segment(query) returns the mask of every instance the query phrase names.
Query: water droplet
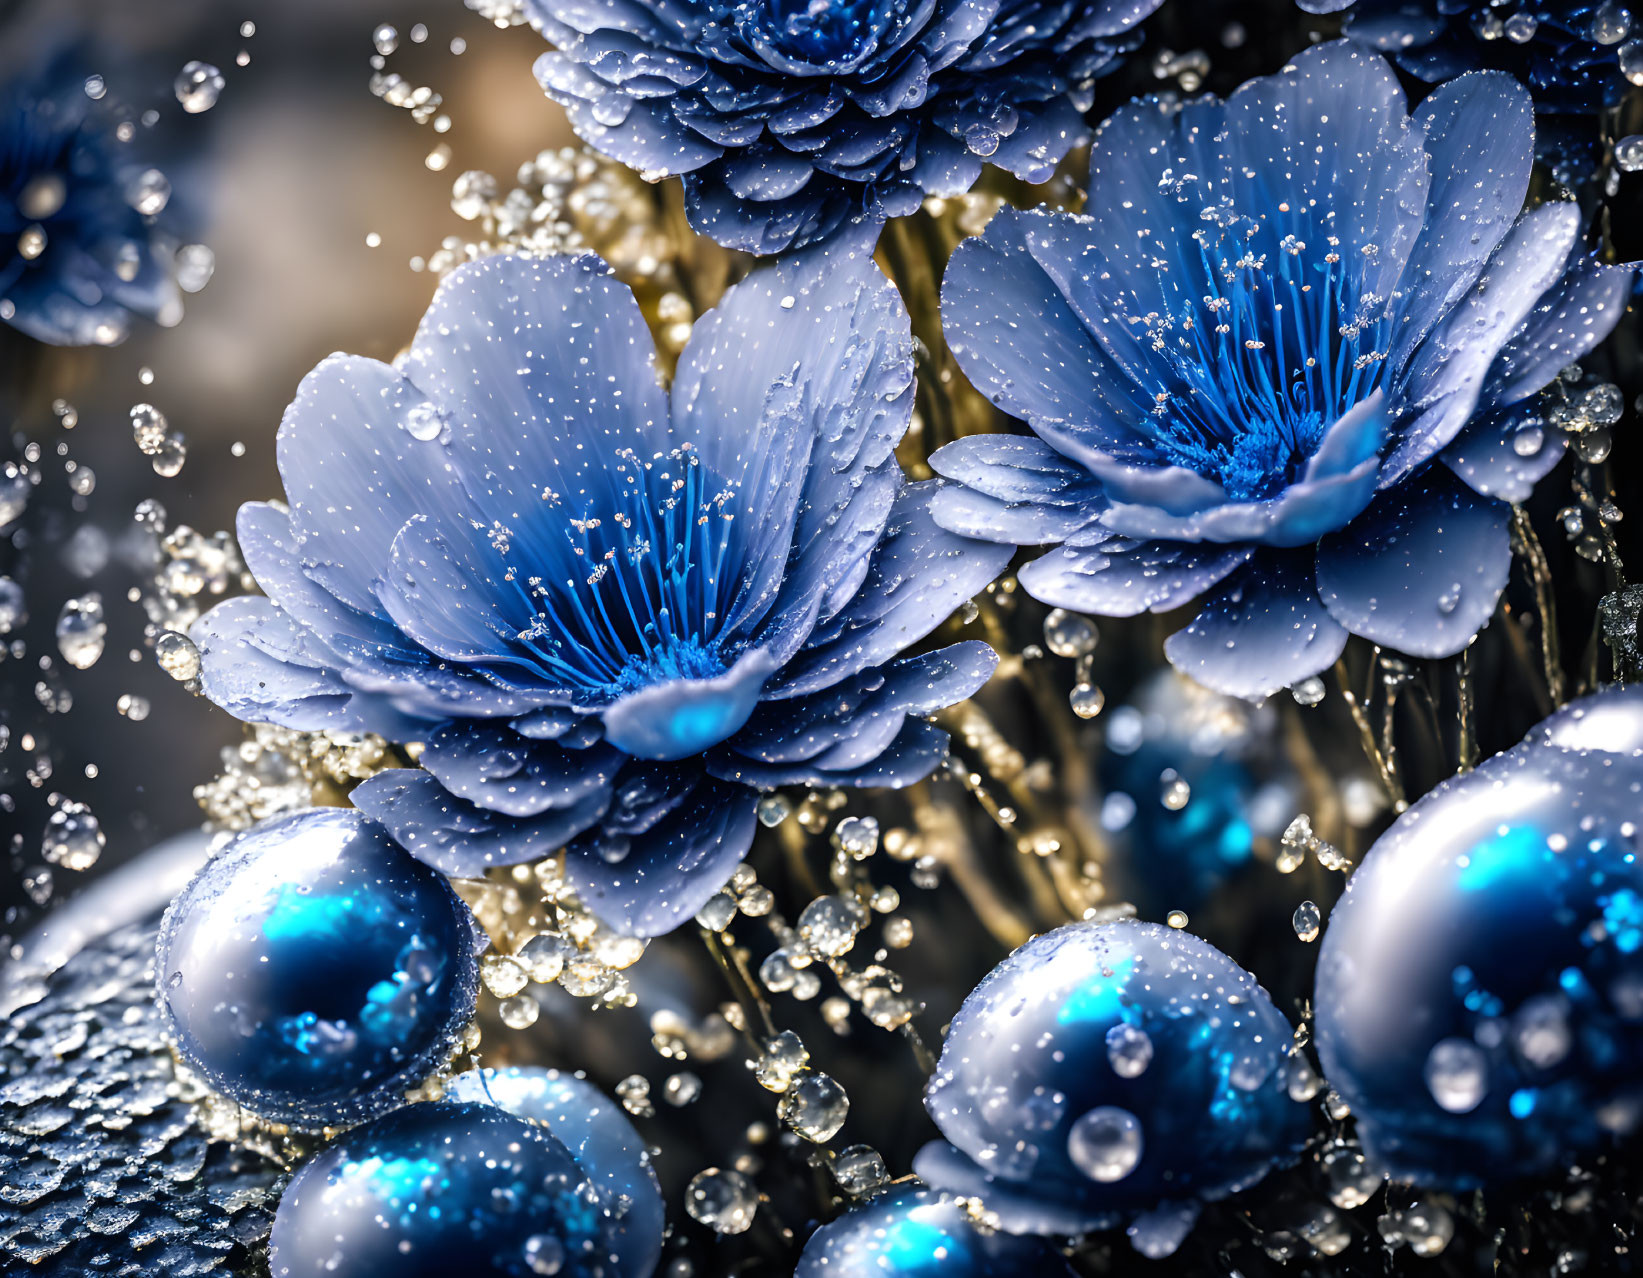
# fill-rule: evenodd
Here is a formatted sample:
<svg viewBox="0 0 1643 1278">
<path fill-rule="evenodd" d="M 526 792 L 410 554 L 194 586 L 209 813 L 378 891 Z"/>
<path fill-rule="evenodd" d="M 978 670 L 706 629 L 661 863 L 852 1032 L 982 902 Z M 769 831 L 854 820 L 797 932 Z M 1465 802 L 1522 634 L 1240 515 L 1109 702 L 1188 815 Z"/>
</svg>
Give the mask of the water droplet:
<svg viewBox="0 0 1643 1278">
<path fill-rule="evenodd" d="M 47 862 L 74 871 L 83 871 L 91 868 L 98 860 L 105 846 L 105 837 L 95 816 L 85 804 L 66 799 L 52 812 L 47 822 L 42 853 Z"/>
<path fill-rule="evenodd" d="M 792 802 L 783 795 L 773 793 L 762 795 L 759 799 L 756 806 L 757 817 L 762 825 L 772 828 L 779 825 L 791 815 L 793 808 Z"/>
<path fill-rule="evenodd" d="M 219 69 L 212 64 L 195 60 L 184 65 L 174 82 L 175 96 L 186 112 L 193 114 L 205 112 L 215 105 L 225 84 L 225 80 Z"/>
<path fill-rule="evenodd" d="M 1294 911 L 1292 922 L 1297 937 L 1304 942 L 1312 942 L 1319 936 L 1321 928 L 1321 913 L 1319 908 L 1312 900 L 1305 900 Z"/>
<path fill-rule="evenodd" d="M 1189 921 L 1187 913 L 1180 910 L 1170 910 L 1166 917 L 1167 925 L 1178 930 L 1186 927 Z"/>
<path fill-rule="evenodd" d="M 535 998 L 528 994 L 519 994 L 503 999 L 499 1004 L 499 1015 L 504 1024 L 513 1029 L 520 1030 L 528 1028 L 537 1021 L 540 1011 L 540 1007 Z"/>
<path fill-rule="evenodd" d="M 1096 627 L 1088 618 L 1057 608 L 1047 615 L 1043 627 L 1046 646 L 1057 656 L 1072 658 L 1086 656 L 1095 650 L 1099 637 Z"/>
<path fill-rule="evenodd" d="M 497 998 L 506 998 L 521 992 L 529 979 L 525 968 L 511 956 L 492 953 L 485 956 L 481 961 L 481 978 L 487 990 Z"/>
<path fill-rule="evenodd" d="M 156 641 L 155 648 L 157 660 L 162 669 L 178 682 L 186 682 L 197 678 L 200 672 L 200 655 L 196 645 L 185 635 L 171 630 L 161 634 Z"/>
<path fill-rule="evenodd" d="M 1474 1043 L 1466 1039 L 1446 1038 L 1434 1045 L 1428 1056 L 1424 1071 L 1427 1084 L 1436 1103 L 1446 1111 L 1457 1114 L 1471 1112 L 1482 1100 L 1488 1088 L 1488 1067 L 1485 1053 Z"/>
<path fill-rule="evenodd" d="M 854 944 L 857 933 L 867 920 L 867 912 L 854 896 L 835 895 L 815 899 L 803 909 L 798 920 L 798 931 L 808 947 L 821 954 L 835 957 L 847 953 Z"/>
<path fill-rule="evenodd" d="M 711 932 L 720 932 L 730 925 L 737 913 L 737 903 L 735 898 L 724 892 L 720 892 L 710 899 L 696 915 L 695 920 L 699 926 Z"/>
<path fill-rule="evenodd" d="M 126 191 L 127 201 L 135 211 L 145 216 L 153 216 L 163 211 L 170 199 L 171 185 L 165 174 L 158 169 L 150 168 L 143 171 L 131 182 Z"/>
<path fill-rule="evenodd" d="M 548 1276 L 555 1275 L 561 1271 L 565 1256 L 564 1246 L 559 1238 L 551 1234 L 537 1234 L 527 1239 L 524 1245 L 523 1254 L 527 1265 L 533 1274 Z"/>
<path fill-rule="evenodd" d="M 832 1172 L 840 1187 L 853 1196 L 861 1196 L 883 1184 L 889 1177 L 884 1159 L 871 1145 L 859 1144 L 842 1149 L 832 1162 Z"/>
<path fill-rule="evenodd" d="M 1082 719 L 1090 719 L 1099 715 L 1104 706 L 1105 696 L 1101 689 L 1087 682 L 1080 682 L 1074 686 L 1069 695 L 1069 704 L 1074 713 Z"/>
<path fill-rule="evenodd" d="M 1104 1036 L 1109 1063 L 1116 1074 L 1124 1078 L 1135 1078 L 1144 1073 L 1153 1059 L 1154 1049 L 1151 1039 L 1142 1028 L 1125 1023 L 1121 1023 L 1111 1027 Z"/>
<path fill-rule="evenodd" d="M 683 1071 L 669 1076 L 664 1082 L 663 1093 L 664 1100 L 671 1106 L 682 1107 L 693 1103 L 702 1093 L 702 1081 L 698 1075 L 688 1071 Z"/>
<path fill-rule="evenodd" d="M 1291 690 L 1292 697 L 1301 706 L 1310 708 L 1320 704 L 1326 696 L 1326 687 L 1322 680 L 1315 676 L 1311 676 L 1295 684 Z"/>
<path fill-rule="evenodd" d="M 66 661 L 76 669 L 86 670 L 96 663 L 103 653 L 107 628 L 100 594 L 93 592 L 81 597 L 70 599 L 63 605 L 56 624 L 56 637 L 59 650 Z"/>
<path fill-rule="evenodd" d="M 1114 1183 L 1128 1176 L 1140 1162 L 1143 1150 L 1142 1126 L 1132 1113 L 1115 1106 L 1099 1106 L 1085 1113 L 1073 1125 L 1068 1134 L 1068 1155 L 1080 1171 L 1093 1180 L 1103 1183 Z"/>
<path fill-rule="evenodd" d="M 781 1117 L 799 1135 L 813 1142 L 822 1143 L 832 1138 L 843 1125 L 849 1111 L 849 1100 L 844 1088 L 830 1076 L 819 1071 L 807 1071 L 797 1077 L 783 1095 L 778 1108 Z"/>
<path fill-rule="evenodd" d="M 751 1226 L 758 1206 L 758 1193 L 751 1180 L 739 1172 L 713 1167 L 699 1173 L 690 1180 L 685 1192 L 686 1211 L 693 1219 L 720 1234 L 741 1234 Z"/>
<path fill-rule="evenodd" d="M 390 55 L 397 49 L 399 42 L 399 34 L 396 28 L 389 24 L 384 23 L 375 29 L 372 36 L 373 45 L 377 53 L 384 56 Z"/>
<path fill-rule="evenodd" d="M 0 577 L 0 635 L 8 634 L 27 620 L 26 602 L 22 587 L 10 577 Z"/>
<path fill-rule="evenodd" d="M 181 246 L 176 253 L 176 277 L 178 285 L 183 291 L 191 294 L 201 291 L 212 278 L 215 268 L 214 252 L 207 245 L 195 243 Z"/>
</svg>

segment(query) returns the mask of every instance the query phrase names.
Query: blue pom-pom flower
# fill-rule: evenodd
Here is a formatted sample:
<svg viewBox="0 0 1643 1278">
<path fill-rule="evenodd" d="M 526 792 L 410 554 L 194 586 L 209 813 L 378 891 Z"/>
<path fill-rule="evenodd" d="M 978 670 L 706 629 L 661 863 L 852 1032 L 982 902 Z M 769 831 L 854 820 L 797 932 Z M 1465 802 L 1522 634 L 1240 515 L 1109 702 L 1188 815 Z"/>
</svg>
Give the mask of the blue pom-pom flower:
<svg viewBox="0 0 1643 1278">
<path fill-rule="evenodd" d="M 88 95 L 86 74 L 61 57 L 42 74 L 0 86 L 0 319 L 43 343 L 76 346 L 117 344 L 128 335 L 134 315 L 174 324 L 182 315 L 173 265 L 177 242 L 165 225 L 171 182 L 116 139 L 113 116 Z"/>
<path fill-rule="evenodd" d="M 659 935 L 695 913 L 748 851 L 757 789 L 789 785 L 895 786 L 925 776 L 945 755 L 946 735 L 922 717 L 973 693 L 997 661 L 979 641 L 901 657 L 997 573 L 1010 551 L 943 531 L 927 517 L 934 484 L 907 484 L 893 454 L 912 412 L 912 350 L 906 309 L 867 256 L 840 253 L 784 262 L 745 280 L 697 324 L 669 396 L 658 380 L 650 337 L 633 297 L 596 257 L 495 257 L 461 268 L 445 281 L 400 365 L 333 356 L 306 378 L 279 431 L 279 462 L 291 506 L 246 505 L 237 524 L 243 555 L 268 597 L 228 600 L 196 624 L 206 694 L 240 718 L 309 730 L 331 728 L 424 742 L 420 770 L 388 770 L 360 786 L 352 797 L 424 861 L 458 876 L 565 851 L 571 881 L 594 913 L 631 934 Z"/>
<path fill-rule="evenodd" d="M 1643 83 L 1643 22 L 1617 0 L 1524 0 L 1506 5 L 1497 0 L 1296 0 L 1300 8 L 1317 15 L 1345 11 L 1341 28 L 1347 36 L 1389 54 L 1410 74 L 1433 84 L 1473 70 L 1491 68 L 1509 71 L 1532 90 L 1538 109 L 1561 113 L 1594 112 L 1617 105 L 1633 85 Z"/>
<path fill-rule="evenodd" d="M 683 176 L 689 219 L 699 231 L 730 247 L 767 255 L 823 239 L 855 221 L 871 225 L 912 212 L 926 195 L 957 195 L 971 188 L 987 162 L 1034 182 L 1046 180 L 1069 149 L 1087 135 L 1081 115 L 1091 107 L 1093 82 L 1139 41 L 1135 28 L 1161 0 L 834 0 L 685 4 L 675 0 L 529 0 L 533 20 L 556 48 L 537 62 L 538 79 L 589 144 L 648 176 Z"/>
<path fill-rule="evenodd" d="M 1114 616 L 1167 611 L 1200 599 L 1198 615 L 1165 646 L 1174 665 L 1218 691 L 1258 698 L 1329 667 L 1352 633 L 1421 658 L 1462 650 L 1491 616 L 1510 570 L 1509 511 L 1560 458 L 1566 440 L 1534 417 L 1535 393 L 1609 333 L 1621 314 L 1632 272 L 1584 256 L 1576 207 L 1553 203 L 1522 212 L 1533 156 L 1533 114 L 1527 92 L 1502 73 L 1475 73 L 1439 87 L 1412 114 L 1387 62 L 1350 41 L 1311 48 L 1278 74 L 1250 82 L 1225 101 L 1138 101 L 1105 122 L 1093 146 L 1089 214 L 1006 211 L 954 253 L 943 287 L 943 329 L 960 363 L 982 393 L 1032 427 L 1034 437 L 975 436 L 937 450 L 930 464 L 950 482 L 932 504 L 936 520 L 954 532 L 1057 547 L 1021 570 L 1022 586 L 1046 604 Z"/>
<path fill-rule="evenodd" d="M 1367 1153 L 1396 1178 L 1453 1189 L 1553 1173 L 1636 1132 L 1643 1118 L 1643 869 L 1637 862 L 1638 793 L 1643 787 L 1643 690 L 1634 685 L 1600 693 L 1564 708 L 1513 748 L 1422 797 L 1374 844 L 1332 912 L 1319 959 L 1315 1005 L 1319 1052 L 1329 1080 L 1351 1107 Z"/>
</svg>

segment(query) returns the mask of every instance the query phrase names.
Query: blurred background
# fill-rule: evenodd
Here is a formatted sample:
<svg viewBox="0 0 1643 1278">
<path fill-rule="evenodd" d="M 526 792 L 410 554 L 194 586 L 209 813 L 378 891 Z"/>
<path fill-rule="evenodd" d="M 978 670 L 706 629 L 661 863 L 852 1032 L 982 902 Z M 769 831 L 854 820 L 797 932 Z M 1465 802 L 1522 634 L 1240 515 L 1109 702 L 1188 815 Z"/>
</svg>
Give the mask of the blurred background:
<svg viewBox="0 0 1643 1278">
<path fill-rule="evenodd" d="M 542 44 L 527 30 L 502 30 L 456 2 L 336 0 L 141 0 L 37 0 L 0 4 L 0 87 L 62 55 L 106 82 L 105 105 L 138 121 L 130 147 L 166 171 L 173 187 L 170 211 L 215 255 L 215 273 L 174 329 L 139 321 L 126 343 L 109 349 L 48 348 L 0 325 L 0 401 L 14 462 L 37 449 L 39 481 L 9 542 L 0 543 L 0 569 L 22 585 L 30 617 L 0 647 L 0 821 L 9 855 L 0 937 L 12 938 L 45 903 L 40 845 L 52 793 L 88 805 L 106 837 L 99 872 L 202 818 L 191 791 L 219 770 L 219 751 L 241 739 L 240 726 L 168 677 L 141 644 L 147 616 L 126 594 L 137 583 L 134 509 L 147 498 L 164 505 L 168 526 L 230 531 L 240 502 L 279 496 L 273 441 L 282 412 L 304 373 L 337 349 L 389 359 L 408 341 L 436 283 L 431 272 L 412 268 L 465 224 L 450 210 L 452 179 L 472 168 L 509 176 L 540 150 L 574 141 L 560 111 L 541 95 L 529 69 Z M 101 596 L 107 630 L 103 655 L 84 671 L 62 661 L 52 634 L 63 602 L 95 591 Z M 374 34 L 386 22 L 398 32 L 388 69 L 441 96 L 447 132 L 372 93 Z M 138 402 L 155 405 L 186 441 L 186 462 L 175 476 L 160 475 L 134 443 L 128 412 Z M 173 90 L 175 77 L 194 60 L 220 68 L 225 86 L 209 110 L 186 113 Z M 52 893 L 73 893 L 78 877 L 57 869 Z"/>
</svg>

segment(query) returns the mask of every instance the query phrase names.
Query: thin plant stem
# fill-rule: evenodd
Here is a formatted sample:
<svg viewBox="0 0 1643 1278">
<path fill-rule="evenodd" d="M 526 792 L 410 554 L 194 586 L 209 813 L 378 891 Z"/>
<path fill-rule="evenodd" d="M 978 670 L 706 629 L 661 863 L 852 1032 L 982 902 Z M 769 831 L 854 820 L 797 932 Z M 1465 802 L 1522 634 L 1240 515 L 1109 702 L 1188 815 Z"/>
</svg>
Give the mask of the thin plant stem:
<svg viewBox="0 0 1643 1278">
<path fill-rule="evenodd" d="M 1554 708 L 1563 704 L 1566 698 L 1565 683 L 1560 656 L 1554 595 L 1549 564 L 1546 554 L 1523 507 L 1515 504 L 1512 508 L 1512 532 L 1515 545 L 1528 568 L 1534 591 L 1540 626 L 1542 664 L 1548 692 Z"/>
</svg>

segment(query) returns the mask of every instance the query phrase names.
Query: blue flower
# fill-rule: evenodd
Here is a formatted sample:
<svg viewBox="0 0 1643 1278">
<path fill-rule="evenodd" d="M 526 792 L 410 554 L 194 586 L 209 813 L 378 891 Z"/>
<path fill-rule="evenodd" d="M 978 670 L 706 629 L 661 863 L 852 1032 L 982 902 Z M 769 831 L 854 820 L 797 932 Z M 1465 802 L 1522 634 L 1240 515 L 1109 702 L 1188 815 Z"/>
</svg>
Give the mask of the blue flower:
<svg viewBox="0 0 1643 1278">
<path fill-rule="evenodd" d="M 958 195 L 975 184 L 985 160 L 1032 182 L 1045 181 L 1071 146 L 1086 136 L 1081 114 L 1091 106 L 1093 82 L 1139 41 L 1133 29 L 1161 0 L 747 0 L 689 4 L 675 0 L 528 0 L 534 22 L 557 48 L 536 63 L 538 79 L 590 145 L 648 175 L 683 175 L 689 219 L 699 231 L 728 246 L 766 255 L 822 239 L 855 220 L 874 225 L 915 210 L 925 195 Z"/>
<path fill-rule="evenodd" d="M 66 61 L 56 60 L 40 77 L 0 86 L 0 318 L 39 341 L 60 345 L 110 345 L 125 339 L 135 314 L 173 325 L 182 314 L 172 263 L 176 244 L 161 221 L 171 186 L 163 174 L 135 158 L 114 133 L 114 121 L 87 95 L 87 79 Z"/>
<path fill-rule="evenodd" d="M 943 330 L 971 381 L 1002 409 L 1029 422 L 1034 437 L 974 436 L 937 450 L 930 464 L 949 481 L 931 508 L 950 531 L 1057 547 L 1020 571 L 1027 592 L 1055 606 L 1117 616 L 1170 610 L 1201 598 L 1199 614 L 1165 646 L 1175 666 L 1219 691 L 1258 698 L 1330 666 L 1351 633 L 1422 658 L 1459 652 L 1489 619 L 1509 575 L 1509 507 L 1559 460 L 1566 440 L 1534 417 L 1535 393 L 1608 334 L 1621 313 L 1632 271 L 1584 256 L 1573 204 L 1546 204 L 1520 215 L 1531 169 L 1533 115 L 1527 92 L 1502 73 L 1474 73 L 1438 88 L 1411 116 L 1388 64 L 1350 41 L 1313 47 L 1276 75 L 1249 82 L 1227 101 L 1134 102 L 1105 123 L 1094 142 L 1089 215 L 1006 211 L 954 253 L 943 287 Z"/>
<path fill-rule="evenodd" d="M 1524 0 L 1510 4 L 1484 0 L 1296 0 L 1300 8 L 1317 15 L 1345 11 L 1344 34 L 1394 57 L 1402 69 L 1427 82 L 1439 82 L 1475 69 L 1494 68 L 1510 72 L 1530 88 L 1541 111 L 1592 112 L 1617 105 L 1633 84 L 1643 82 L 1643 24 L 1616 0 Z"/>
<path fill-rule="evenodd" d="M 899 656 L 995 576 L 1010 550 L 941 531 L 927 516 L 934 483 L 907 484 L 892 452 L 908 426 L 914 389 L 909 321 L 898 296 L 866 256 L 836 252 L 787 261 L 749 277 L 697 324 L 669 396 L 659 384 L 649 335 L 632 296 L 596 257 L 496 257 L 459 269 L 445 281 L 400 365 L 334 355 L 306 378 L 279 431 L 278 459 L 291 507 L 250 503 L 238 518 L 240 548 L 267 597 L 228 600 L 196 624 L 206 694 L 242 719 L 424 742 L 420 770 L 388 770 L 352 795 L 420 858 L 453 875 L 537 859 L 563 847 L 571 881 L 596 914 L 634 934 L 660 934 L 693 915 L 743 858 L 752 837 L 756 789 L 788 785 L 900 785 L 928 774 L 945 753 L 946 736 L 921 717 L 973 693 L 997 660 L 974 640 L 911 657 Z"/>
</svg>

